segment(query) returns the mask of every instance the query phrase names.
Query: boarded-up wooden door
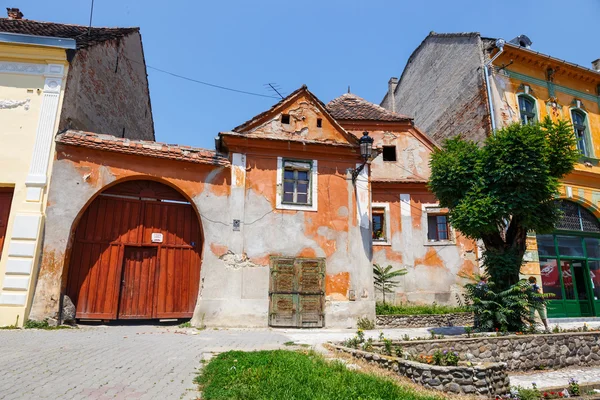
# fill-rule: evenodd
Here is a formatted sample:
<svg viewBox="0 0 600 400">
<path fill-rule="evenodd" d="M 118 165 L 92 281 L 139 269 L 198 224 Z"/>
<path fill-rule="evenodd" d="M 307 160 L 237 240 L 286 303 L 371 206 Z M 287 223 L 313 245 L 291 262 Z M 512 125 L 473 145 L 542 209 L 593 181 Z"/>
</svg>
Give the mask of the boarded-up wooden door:
<svg viewBox="0 0 600 400">
<path fill-rule="evenodd" d="M 270 308 L 269 325 L 279 327 L 322 327 L 324 323 L 324 281 L 325 261 L 321 259 L 288 258 L 274 257 L 271 261 Z"/>
<path fill-rule="evenodd" d="M 181 194 L 169 187 L 155 182 L 145 181 L 131 181 L 114 186 L 97 197 L 84 213 L 77 227 L 69 263 L 67 293 L 77 307 L 76 317 L 80 319 L 188 318 L 193 315 L 199 288 L 201 260 L 200 251 L 202 244 L 199 220 L 192 207 Z M 136 281 L 140 276 L 148 281 Z"/>
<path fill-rule="evenodd" d="M 11 206 L 13 194 L 14 189 L 10 188 L 0 188 L 0 257 L 1 257 L 7 229 Z"/>
<path fill-rule="evenodd" d="M 156 248 L 141 247 L 126 247 L 124 256 L 123 267 L 123 275 L 121 283 L 119 310 L 119 319 L 148 319 L 152 318 L 155 304 L 155 287 L 157 260 L 157 252 Z"/>
</svg>

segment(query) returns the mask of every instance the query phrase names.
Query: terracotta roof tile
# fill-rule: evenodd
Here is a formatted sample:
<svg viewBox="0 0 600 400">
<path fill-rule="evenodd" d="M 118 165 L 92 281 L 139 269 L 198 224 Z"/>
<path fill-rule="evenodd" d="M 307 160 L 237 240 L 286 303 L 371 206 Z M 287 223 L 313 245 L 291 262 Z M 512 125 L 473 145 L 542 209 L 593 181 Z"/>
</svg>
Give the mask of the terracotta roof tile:
<svg viewBox="0 0 600 400">
<path fill-rule="evenodd" d="M 408 121 L 412 118 L 388 110 L 378 105 L 372 103 L 360 97 L 350 93 L 346 93 L 330 101 L 327 105 L 327 109 L 334 118 L 338 120 L 357 120 L 380 121 L 393 122 Z"/>
<path fill-rule="evenodd" d="M 163 143 L 119 138 L 109 135 L 70 130 L 56 136 L 56 142 L 62 144 L 84 147 L 106 151 L 149 157 L 168 159 L 201 164 L 209 164 L 213 165 L 226 166 L 230 164 L 227 158 L 211 150 L 199 148 L 194 148 L 186 146 L 184 151 L 179 145 L 171 145 Z"/>
<path fill-rule="evenodd" d="M 88 26 L 35 21 L 26 19 L 16 19 L 0 18 L 0 32 L 41 36 L 65 38 L 75 39 L 77 48 L 84 48 L 106 41 L 122 37 L 134 32 L 138 32 L 139 28 L 135 27 L 125 28 L 116 28 L 92 27 L 88 34 Z"/>
</svg>

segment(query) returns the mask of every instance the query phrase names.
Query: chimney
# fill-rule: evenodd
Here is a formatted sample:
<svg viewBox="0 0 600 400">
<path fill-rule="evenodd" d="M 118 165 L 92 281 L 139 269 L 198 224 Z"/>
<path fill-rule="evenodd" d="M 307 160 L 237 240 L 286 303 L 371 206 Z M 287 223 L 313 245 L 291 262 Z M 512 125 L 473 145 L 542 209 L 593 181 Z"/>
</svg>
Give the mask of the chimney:
<svg viewBox="0 0 600 400">
<path fill-rule="evenodd" d="M 388 82 L 388 95 L 389 103 L 391 107 L 391 111 L 395 112 L 395 102 L 394 93 L 398 83 L 398 78 L 394 77 L 391 77 Z"/>
<path fill-rule="evenodd" d="M 8 19 L 15 20 L 21 20 L 24 15 L 23 14 L 20 10 L 19 8 L 7 8 L 7 11 Z"/>
<path fill-rule="evenodd" d="M 592 69 L 598 72 L 600 72 L 600 58 L 593 61 L 592 62 Z"/>
</svg>

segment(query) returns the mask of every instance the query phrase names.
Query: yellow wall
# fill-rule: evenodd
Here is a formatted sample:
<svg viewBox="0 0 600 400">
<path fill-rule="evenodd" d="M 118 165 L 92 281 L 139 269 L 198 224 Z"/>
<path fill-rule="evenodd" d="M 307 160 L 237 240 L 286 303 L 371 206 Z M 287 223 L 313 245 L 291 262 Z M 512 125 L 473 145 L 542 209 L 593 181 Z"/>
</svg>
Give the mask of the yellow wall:
<svg viewBox="0 0 600 400">
<path fill-rule="evenodd" d="M 575 100 L 581 100 L 582 108 L 587 114 L 590 139 L 593 150 L 592 158 L 577 163 L 573 172 L 563 179 L 559 197 L 578 202 L 600 217 L 600 165 L 596 159 L 600 159 L 600 102 L 598 98 L 598 85 L 600 85 L 600 73 L 596 73 L 528 51 L 507 46 L 494 63 L 496 67 L 506 66 L 504 70 L 496 72 L 491 82 L 497 128 L 520 121 L 517 94 L 523 93 L 524 85 L 530 86 L 530 94 L 535 100 L 538 121 L 549 115 L 554 120 L 563 119 L 571 122 L 571 111 Z M 521 272 L 524 277 L 532 275 L 539 276 L 539 266 L 535 237 L 528 237 L 528 250 Z M 549 88 L 547 76 L 548 67 L 556 71 L 553 75 L 554 98 Z M 547 103 L 557 103 L 557 107 L 551 107 Z"/>
<path fill-rule="evenodd" d="M 13 187 L 14 192 L 5 240 L 0 261 L 0 326 L 16 324 L 22 325 L 27 316 L 27 310 L 31 303 L 40 253 L 40 234 L 43 224 L 48 184 L 32 183 L 30 163 L 34 160 L 44 160 L 42 153 L 48 155 L 48 163 L 43 169 L 45 177 L 49 180 L 54 152 L 54 135 L 57 130 L 68 65 L 65 49 L 0 43 L 0 187 Z M 54 124 L 40 124 L 40 116 L 54 118 Z M 31 254 L 24 254 L 19 248 L 33 249 Z M 29 273 L 22 268 L 29 265 Z M 24 302 L 14 300 L 23 298 Z M 40 143 L 36 144 L 36 137 Z"/>
</svg>

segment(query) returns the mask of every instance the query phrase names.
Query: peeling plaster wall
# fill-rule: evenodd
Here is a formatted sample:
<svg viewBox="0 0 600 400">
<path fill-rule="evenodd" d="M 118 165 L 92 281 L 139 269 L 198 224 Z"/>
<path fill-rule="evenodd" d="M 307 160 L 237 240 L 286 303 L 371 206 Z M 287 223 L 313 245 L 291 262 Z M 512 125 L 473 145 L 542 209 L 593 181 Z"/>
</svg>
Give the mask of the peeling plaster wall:
<svg viewBox="0 0 600 400">
<path fill-rule="evenodd" d="M 456 232 L 452 232 L 453 242 L 445 245 L 433 245 L 427 242 L 427 215 L 422 210 L 424 204 L 436 203 L 435 197 L 426 191 L 424 186 L 420 190 L 399 194 L 394 191 L 373 187 L 373 203 L 389 203 L 390 207 L 391 238 L 390 245 L 373 245 L 373 262 L 383 266 L 392 265 L 395 269 L 406 268 L 409 272 L 398 279 L 400 284 L 395 290 L 395 294 L 386 295 L 386 301 L 430 304 L 435 301 L 440 304 L 456 304 L 456 293 L 462 293 L 462 287 L 470 280 L 465 278 L 474 275 L 478 270 L 476 244 Z M 410 202 L 401 205 L 401 196 Z"/>
<path fill-rule="evenodd" d="M 476 141 L 483 141 L 490 129 L 486 93 L 484 84 L 482 43 L 478 34 L 451 35 L 439 35 L 433 34 L 425 39 L 422 45 L 413 54 L 405 67 L 394 94 L 395 111 L 413 117 L 416 125 L 436 141 L 462 134 Z M 387 101 L 381 105 L 389 108 L 391 103 Z"/>
<path fill-rule="evenodd" d="M 69 255 L 71 235 L 75 228 L 79 218 L 96 195 L 112 183 L 126 179 L 153 179 L 173 186 L 192 200 L 193 204 L 201 215 L 200 220 L 204 238 L 202 251 L 203 259 L 201 275 L 203 281 L 208 269 L 221 277 L 221 271 L 226 269 L 224 261 L 210 256 L 211 252 L 206 250 L 214 242 L 221 242 L 229 232 L 221 227 L 229 221 L 228 211 L 229 183 L 230 173 L 229 168 L 126 155 L 61 145 L 57 145 L 56 158 L 54 162 L 48 200 L 46 226 L 43 236 L 43 256 L 35 292 L 30 318 L 38 320 L 58 317 L 60 296 L 66 286 L 67 268 L 65 257 Z M 223 280 L 224 286 L 228 282 Z"/>
<path fill-rule="evenodd" d="M 68 76 L 59 129 L 73 129 L 107 134 L 134 139 L 154 140 L 154 130 L 147 76 L 140 33 L 132 33 L 120 39 L 103 42 L 87 48 L 77 50 L 71 64 Z"/>
</svg>

